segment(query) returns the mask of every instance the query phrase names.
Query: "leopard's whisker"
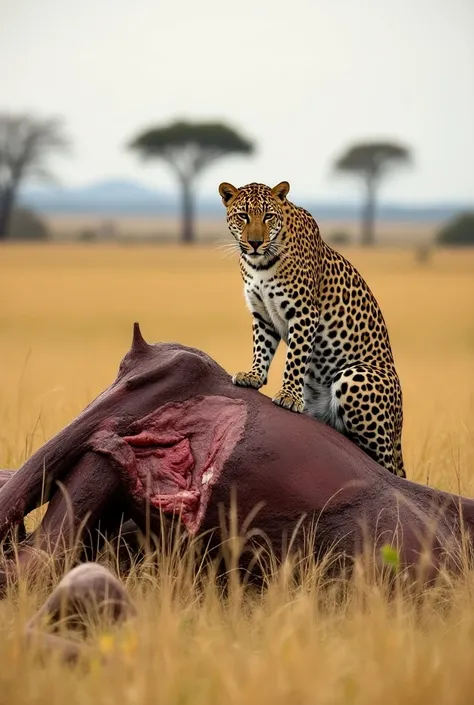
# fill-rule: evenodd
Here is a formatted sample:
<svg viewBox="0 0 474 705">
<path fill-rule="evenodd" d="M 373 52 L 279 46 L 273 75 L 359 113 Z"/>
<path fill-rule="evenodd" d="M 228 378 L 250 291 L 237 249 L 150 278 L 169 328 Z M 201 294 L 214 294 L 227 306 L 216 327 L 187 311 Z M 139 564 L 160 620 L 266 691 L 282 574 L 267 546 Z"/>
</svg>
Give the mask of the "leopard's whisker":
<svg viewBox="0 0 474 705">
<path fill-rule="evenodd" d="M 227 242 L 216 246 L 216 250 L 219 250 L 221 254 L 223 259 L 232 257 L 234 254 L 238 254 L 240 250 L 238 243 L 234 242 Z"/>
</svg>

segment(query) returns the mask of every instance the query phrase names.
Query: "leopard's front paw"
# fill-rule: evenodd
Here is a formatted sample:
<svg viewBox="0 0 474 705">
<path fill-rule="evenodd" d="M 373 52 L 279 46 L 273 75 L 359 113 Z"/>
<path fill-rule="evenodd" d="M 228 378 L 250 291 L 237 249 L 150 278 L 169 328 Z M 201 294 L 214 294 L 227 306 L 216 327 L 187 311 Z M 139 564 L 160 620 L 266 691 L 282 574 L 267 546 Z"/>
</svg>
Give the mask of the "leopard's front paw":
<svg viewBox="0 0 474 705">
<path fill-rule="evenodd" d="M 233 384 L 237 386 L 248 387 L 259 389 L 265 384 L 265 381 L 257 372 L 251 371 L 249 372 L 239 372 L 234 375 L 232 379 Z"/>
<path fill-rule="evenodd" d="M 304 409 L 304 400 L 302 396 L 290 390 L 283 388 L 273 397 L 272 401 L 276 404 L 291 411 L 298 413 L 302 413 Z"/>
</svg>

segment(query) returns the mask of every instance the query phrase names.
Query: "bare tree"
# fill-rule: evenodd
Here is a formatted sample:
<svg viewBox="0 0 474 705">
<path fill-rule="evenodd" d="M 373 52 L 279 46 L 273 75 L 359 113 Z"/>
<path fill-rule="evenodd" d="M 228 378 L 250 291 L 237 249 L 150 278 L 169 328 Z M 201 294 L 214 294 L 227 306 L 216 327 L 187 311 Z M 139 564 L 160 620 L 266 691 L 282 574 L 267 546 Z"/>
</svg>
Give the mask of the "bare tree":
<svg viewBox="0 0 474 705">
<path fill-rule="evenodd" d="M 51 178 L 51 174 L 46 167 L 47 159 L 50 154 L 56 151 L 65 149 L 68 143 L 63 133 L 61 122 L 57 119 L 37 119 L 27 115 L 13 115 L 0 113 L 0 241 L 7 239 L 12 212 L 20 185 L 26 177 L 42 179 Z"/>
<path fill-rule="evenodd" d="M 335 170 L 342 172 L 346 172 L 354 174 L 363 180 L 366 192 L 362 215 L 361 234 L 361 241 L 363 245 L 374 245 L 374 231 L 376 204 L 376 197 L 378 186 L 387 173 L 396 166 L 410 161 L 410 152 L 406 147 L 390 142 L 375 142 L 371 143 L 357 144 L 349 148 L 335 163 Z"/>
</svg>

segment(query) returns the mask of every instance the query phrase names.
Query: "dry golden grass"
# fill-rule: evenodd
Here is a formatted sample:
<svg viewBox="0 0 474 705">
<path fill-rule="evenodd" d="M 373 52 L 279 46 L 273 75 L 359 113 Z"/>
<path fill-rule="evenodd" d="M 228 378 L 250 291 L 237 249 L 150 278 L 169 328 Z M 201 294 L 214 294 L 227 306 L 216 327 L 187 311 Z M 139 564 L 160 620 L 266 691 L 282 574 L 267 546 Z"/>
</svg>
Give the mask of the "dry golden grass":
<svg viewBox="0 0 474 705">
<path fill-rule="evenodd" d="M 222 601 L 211 578 L 198 588 L 178 565 L 169 563 L 157 578 L 131 576 L 128 587 L 136 597 L 139 610 L 138 620 L 115 637 L 93 639 L 93 649 L 111 652 L 108 664 L 102 666 L 94 659 L 89 671 L 67 669 L 52 658 L 43 666 L 22 646 L 21 628 L 45 594 L 42 583 L 28 593 L 25 588 L 0 604 L 0 704 L 129 703 L 263 704 L 350 703 L 364 705 L 426 703 L 472 703 L 474 683 L 472 648 L 474 633 L 473 575 L 467 574 L 445 593 L 448 605 L 435 593 L 426 596 L 421 607 L 403 596 L 388 605 L 381 588 L 364 581 L 339 598 L 322 586 L 317 567 L 309 568 L 302 586 L 295 586 L 281 574 L 264 595 L 242 595 L 239 591 Z M 144 334 L 151 341 L 173 339 L 205 349 L 230 371 L 247 367 L 251 354 L 250 319 L 243 302 L 237 264 L 209 246 L 195 249 L 61 245 L 41 247 L 2 247 L 0 253 L 0 467 L 17 467 L 115 377 L 117 366 L 129 345 L 133 320 L 139 320 Z M 378 298 L 387 320 L 405 397 L 404 453 L 409 478 L 474 496 L 474 252 L 437 252 L 426 265 L 417 265 L 412 251 L 344 252 L 358 266 Z M 281 349 L 272 369 L 268 394 L 279 385 L 283 356 Z"/>
</svg>

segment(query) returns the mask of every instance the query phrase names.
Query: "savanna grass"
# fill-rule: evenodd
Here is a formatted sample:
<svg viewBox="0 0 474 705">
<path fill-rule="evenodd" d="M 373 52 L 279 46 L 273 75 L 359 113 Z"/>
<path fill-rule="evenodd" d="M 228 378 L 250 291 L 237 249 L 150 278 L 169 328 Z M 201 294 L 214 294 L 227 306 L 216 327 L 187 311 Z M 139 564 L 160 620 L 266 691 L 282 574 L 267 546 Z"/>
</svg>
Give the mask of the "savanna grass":
<svg viewBox="0 0 474 705">
<path fill-rule="evenodd" d="M 234 568 L 239 546 L 229 538 L 228 566 L 232 577 L 224 591 L 212 563 L 203 562 L 197 573 L 179 551 L 159 547 L 159 571 L 150 559 L 134 565 L 124 581 L 139 610 L 136 619 L 117 630 L 95 623 L 87 640 L 89 650 L 77 668 L 65 667 L 57 658 L 38 659 L 39 648 L 24 649 L 23 627 L 61 575 L 48 560 L 34 580 L 24 578 L 0 604 L 0 705 L 102 703 L 285 704 L 328 703 L 380 704 L 471 703 L 473 699 L 474 575 L 465 567 L 457 579 L 444 574 L 435 588 L 415 594 L 401 584 L 393 592 L 360 561 L 350 582 L 334 581 L 328 574 L 329 561 L 317 565 L 307 554 L 271 568 L 265 591 L 241 583 Z M 89 246 L 1 247 L 0 253 L 0 467 L 17 467 L 113 379 L 120 359 L 128 348 L 133 320 L 138 320 L 148 341 L 172 339 L 205 349 L 231 372 L 248 366 L 251 355 L 250 319 L 243 302 L 236 261 L 212 247 L 191 249 Z M 438 252 L 425 264 L 417 263 L 412 251 L 351 251 L 346 254 L 359 267 L 378 299 L 387 321 L 405 397 L 404 451 L 408 477 L 451 491 L 474 495 L 474 252 Z M 266 392 L 271 394 L 279 385 L 284 354 L 279 350 Z M 111 550 L 103 558 L 114 572 L 120 572 L 116 557 Z"/>
</svg>

